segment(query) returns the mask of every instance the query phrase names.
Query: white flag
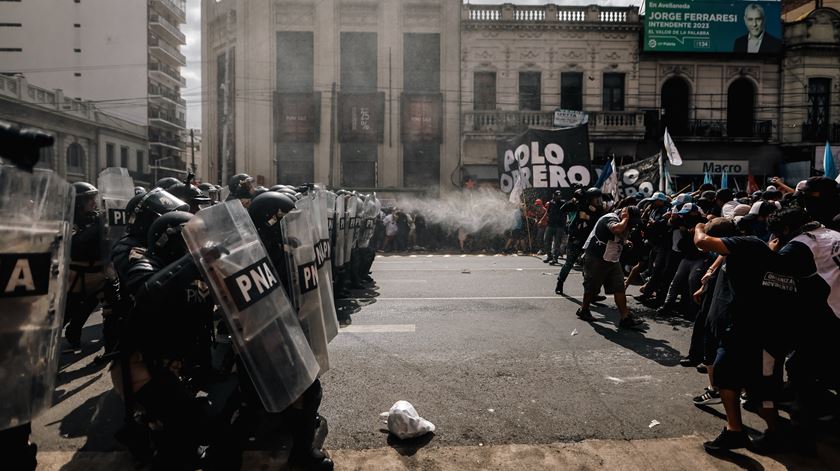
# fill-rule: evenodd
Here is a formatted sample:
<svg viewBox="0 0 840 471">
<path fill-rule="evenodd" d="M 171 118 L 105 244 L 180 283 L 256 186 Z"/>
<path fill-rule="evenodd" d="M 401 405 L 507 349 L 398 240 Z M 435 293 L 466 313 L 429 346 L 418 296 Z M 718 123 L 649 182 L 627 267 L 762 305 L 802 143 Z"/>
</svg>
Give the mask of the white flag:
<svg viewBox="0 0 840 471">
<path fill-rule="evenodd" d="M 602 188 L 602 192 L 613 196 L 614 205 L 618 203 L 620 199 L 619 185 L 618 178 L 618 174 L 614 159 L 612 159 L 611 164 L 611 173 L 604 182 Z"/>
<path fill-rule="evenodd" d="M 666 151 L 667 156 L 671 165 L 678 166 L 682 165 L 682 160 L 674 142 L 671 137 L 666 126 L 664 137 L 664 143 Z"/>
</svg>

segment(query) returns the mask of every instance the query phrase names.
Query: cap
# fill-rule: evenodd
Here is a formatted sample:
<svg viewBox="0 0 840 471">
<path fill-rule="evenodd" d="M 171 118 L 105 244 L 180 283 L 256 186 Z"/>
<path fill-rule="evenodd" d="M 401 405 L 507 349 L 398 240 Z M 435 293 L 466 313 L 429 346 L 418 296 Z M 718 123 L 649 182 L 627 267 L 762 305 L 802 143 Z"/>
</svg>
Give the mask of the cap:
<svg viewBox="0 0 840 471">
<path fill-rule="evenodd" d="M 637 225 L 642 223 L 641 212 L 638 206 L 631 206 L 633 205 L 625 207 L 628 211 L 630 224 Z"/>
<path fill-rule="evenodd" d="M 672 202 L 673 207 L 674 206 L 679 206 L 683 205 L 687 203 L 691 203 L 693 200 L 690 194 L 686 193 L 679 194 Z"/>
<path fill-rule="evenodd" d="M 752 215 L 759 216 L 763 217 L 771 214 L 781 207 L 777 202 L 759 201 L 752 205 L 748 213 Z"/>
<path fill-rule="evenodd" d="M 704 191 L 701 195 L 701 199 L 712 201 L 714 201 L 715 197 L 716 196 L 715 191 L 707 190 L 709 191 Z"/>
<path fill-rule="evenodd" d="M 778 191 L 778 189 L 777 187 L 773 185 L 769 185 L 765 190 L 766 191 Z"/>
<path fill-rule="evenodd" d="M 702 215 L 703 213 L 702 209 L 698 206 L 696 204 L 692 203 L 685 203 L 677 214 L 684 215 L 688 214 L 692 212 L 697 212 Z"/>
<path fill-rule="evenodd" d="M 734 217 L 738 217 L 743 216 L 749 213 L 751 209 L 751 206 L 746 204 L 739 204 L 739 205 L 735 207 L 733 211 L 733 215 Z"/>
</svg>

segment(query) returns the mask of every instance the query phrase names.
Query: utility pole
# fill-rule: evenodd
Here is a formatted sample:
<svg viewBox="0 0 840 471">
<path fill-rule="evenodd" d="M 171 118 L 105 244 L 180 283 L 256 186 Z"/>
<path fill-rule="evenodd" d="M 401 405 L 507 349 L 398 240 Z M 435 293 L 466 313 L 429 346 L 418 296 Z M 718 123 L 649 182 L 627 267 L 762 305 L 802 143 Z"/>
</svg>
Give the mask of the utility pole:
<svg viewBox="0 0 840 471">
<path fill-rule="evenodd" d="M 196 172 L 195 151 L 194 129 L 190 129 L 191 151 L 191 162 L 192 172 L 194 173 Z"/>
</svg>

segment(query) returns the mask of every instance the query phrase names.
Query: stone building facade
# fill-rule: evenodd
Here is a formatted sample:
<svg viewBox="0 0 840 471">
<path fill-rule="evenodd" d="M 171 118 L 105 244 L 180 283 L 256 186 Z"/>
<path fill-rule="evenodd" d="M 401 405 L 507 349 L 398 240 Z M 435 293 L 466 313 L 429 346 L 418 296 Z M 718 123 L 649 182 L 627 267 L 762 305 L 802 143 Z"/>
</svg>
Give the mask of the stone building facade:
<svg viewBox="0 0 840 471">
<path fill-rule="evenodd" d="M 265 185 L 314 181 L 354 188 L 433 190 L 452 187 L 452 176 L 457 177 L 460 141 L 459 114 L 459 0 L 324 0 L 316 2 L 297 0 L 202 0 L 202 15 L 203 159 L 201 174 L 205 181 L 226 183 L 229 176 L 244 171 Z"/>
<path fill-rule="evenodd" d="M 43 148 L 38 167 L 52 169 L 71 182 L 82 181 L 95 182 L 100 171 L 107 167 L 123 167 L 128 169 L 138 184 L 148 185 L 154 181 L 148 163 L 149 150 L 146 127 L 97 110 L 94 103 L 64 97 L 62 90 L 49 90 L 31 85 L 22 77 L 9 77 L 0 75 L 0 120 L 12 123 L 22 127 L 33 127 L 50 134 L 55 139 L 53 148 Z"/>
</svg>

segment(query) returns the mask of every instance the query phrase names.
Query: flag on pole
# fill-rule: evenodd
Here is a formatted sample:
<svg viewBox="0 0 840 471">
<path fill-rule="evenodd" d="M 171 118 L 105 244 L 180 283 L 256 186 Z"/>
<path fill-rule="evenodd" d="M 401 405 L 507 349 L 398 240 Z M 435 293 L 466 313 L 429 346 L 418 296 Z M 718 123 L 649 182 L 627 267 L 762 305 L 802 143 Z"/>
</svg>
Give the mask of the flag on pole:
<svg viewBox="0 0 840 471">
<path fill-rule="evenodd" d="M 609 177 L 613 170 L 613 168 L 611 164 L 612 160 L 611 159 L 606 162 L 602 168 L 599 176 L 594 185 L 595 188 L 601 188 L 606 180 Z"/>
<path fill-rule="evenodd" d="M 713 180 L 709 172 L 707 170 L 704 174 L 704 184 L 713 184 Z"/>
<path fill-rule="evenodd" d="M 838 179 L 838 170 L 835 164 L 832 152 L 831 151 L 830 144 L 827 140 L 824 151 L 824 176 L 828 178 L 834 179 Z"/>
<path fill-rule="evenodd" d="M 667 127 L 666 127 L 664 135 L 664 143 L 666 151 L 667 156 L 670 164 L 673 165 L 678 166 L 682 165 L 682 160 L 674 142 L 669 133 Z"/>
<path fill-rule="evenodd" d="M 665 166 L 661 151 L 658 156 L 659 172 L 659 180 L 658 191 L 665 192 L 666 187 L 665 180 Z"/>
<path fill-rule="evenodd" d="M 618 178 L 618 173 L 615 164 L 615 160 L 611 158 L 610 164 L 609 174 L 602 184 L 601 188 L 603 193 L 612 195 L 614 203 L 617 204 L 620 199 L 619 185 Z"/>
<path fill-rule="evenodd" d="M 668 168 L 669 164 L 663 162 L 664 184 L 664 188 L 665 188 L 664 192 L 668 195 L 674 194 L 675 190 L 672 184 L 672 178 Z"/>
<path fill-rule="evenodd" d="M 726 171 L 724 170 L 721 175 L 721 189 L 728 189 L 728 176 Z"/>
</svg>

